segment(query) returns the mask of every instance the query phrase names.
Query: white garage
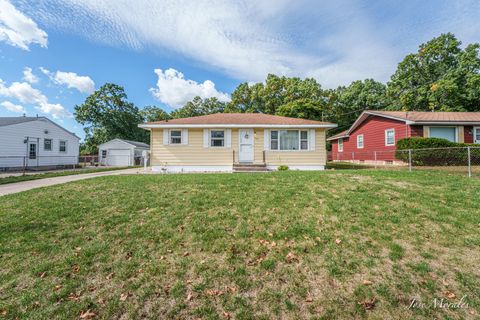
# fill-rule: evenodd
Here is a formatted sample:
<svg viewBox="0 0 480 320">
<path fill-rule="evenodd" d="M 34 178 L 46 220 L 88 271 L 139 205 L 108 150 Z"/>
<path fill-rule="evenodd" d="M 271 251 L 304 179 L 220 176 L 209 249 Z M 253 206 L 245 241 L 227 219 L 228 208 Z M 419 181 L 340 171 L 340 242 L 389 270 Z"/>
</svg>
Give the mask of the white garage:
<svg viewBox="0 0 480 320">
<path fill-rule="evenodd" d="M 141 142 L 121 139 L 114 139 L 99 145 L 99 161 L 102 165 L 109 166 L 126 166 L 143 165 L 143 155 L 145 151 L 149 152 L 149 145 Z"/>
</svg>

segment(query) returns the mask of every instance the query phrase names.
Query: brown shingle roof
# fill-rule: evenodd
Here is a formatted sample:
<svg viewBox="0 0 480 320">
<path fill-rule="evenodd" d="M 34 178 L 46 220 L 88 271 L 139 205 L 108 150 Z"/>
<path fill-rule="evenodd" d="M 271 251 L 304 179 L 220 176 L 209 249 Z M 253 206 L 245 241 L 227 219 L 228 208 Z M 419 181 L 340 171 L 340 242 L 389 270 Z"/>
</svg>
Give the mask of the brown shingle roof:
<svg viewBox="0 0 480 320">
<path fill-rule="evenodd" d="M 243 125 L 318 125 L 333 125 L 333 123 L 287 117 L 256 113 L 217 113 L 215 114 L 185 118 L 174 119 L 166 121 L 149 122 L 145 125 L 153 124 L 160 125 L 164 124 L 167 125 L 177 124 L 182 125 L 211 125 L 220 124 Z"/>
<path fill-rule="evenodd" d="M 375 114 L 393 117 L 405 120 L 416 122 L 480 122 L 480 112 L 420 112 L 412 111 L 408 112 L 394 111 L 368 111 L 369 114 Z"/>
</svg>

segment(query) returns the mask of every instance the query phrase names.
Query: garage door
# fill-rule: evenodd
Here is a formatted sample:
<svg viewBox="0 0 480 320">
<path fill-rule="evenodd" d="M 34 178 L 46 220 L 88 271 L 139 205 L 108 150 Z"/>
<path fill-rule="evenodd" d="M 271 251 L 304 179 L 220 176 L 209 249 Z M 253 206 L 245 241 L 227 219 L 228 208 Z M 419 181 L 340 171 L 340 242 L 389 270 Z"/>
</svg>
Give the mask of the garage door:
<svg viewBox="0 0 480 320">
<path fill-rule="evenodd" d="M 108 149 L 107 154 L 107 159 L 106 164 L 109 166 L 129 166 L 130 164 L 130 149 Z"/>
</svg>

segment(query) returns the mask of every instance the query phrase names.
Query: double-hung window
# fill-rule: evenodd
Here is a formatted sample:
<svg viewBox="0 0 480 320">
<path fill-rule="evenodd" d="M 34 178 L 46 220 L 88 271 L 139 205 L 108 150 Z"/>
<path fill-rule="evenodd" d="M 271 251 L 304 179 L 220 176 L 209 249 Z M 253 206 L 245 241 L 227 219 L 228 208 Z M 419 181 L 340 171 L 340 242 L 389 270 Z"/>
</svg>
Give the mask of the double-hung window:
<svg viewBox="0 0 480 320">
<path fill-rule="evenodd" d="M 62 140 L 59 143 L 59 152 L 66 152 L 67 150 L 67 142 Z"/>
<path fill-rule="evenodd" d="M 224 147 L 225 143 L 225 131 L 223 130 L 211 130 L 210 133 L 211 134 L 210 143 L 211 147 Z"/>
<path fill-rule="evenodd" d="M 394 146 L 395 144 L 395 130 L 393 129 L 387 129 L 385 132 L 385 145 L 388 146 Z"/>
<path fill-rule="evenodd" d="M 182 131 L 180 130 L 170 130 L 170 144 L 182 144 Z"/>
<path fill-rule="evenodd" d="M 44 139 L 44 151 L 52 151 L 52 139 Z"/>
<path fill-rule="evenodd" d="M 343 152 L 343 139 L 341 138 L 339 139 L 338 140 L 338 152 Z"/>
<path fill-rule="evenodd" d="M 357 136 L 357 148 L 361 149 L 364 148 L 364 135 L 362 134 Z"/>
<path fill-rule="evenodd" d="M 273 150 L 287 151 L 300 150 L 309 150 L 308 131 L 296 130 L 272 130 L 270 133 L 270 149 Z"/>
</svg>

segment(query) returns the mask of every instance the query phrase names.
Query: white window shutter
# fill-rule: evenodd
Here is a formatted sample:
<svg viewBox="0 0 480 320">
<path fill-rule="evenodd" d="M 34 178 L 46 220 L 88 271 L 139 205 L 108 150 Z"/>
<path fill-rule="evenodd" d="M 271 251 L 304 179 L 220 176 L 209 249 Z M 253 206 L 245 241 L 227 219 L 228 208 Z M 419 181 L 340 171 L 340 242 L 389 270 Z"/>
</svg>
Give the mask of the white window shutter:
<svg viewBox="0 0 480 320">
<path fill-rule="evenodd" d="M 270 130 L 266 129 L 264 131 L 264 150 L 270 150 Z"/>
<path fill-rule="evenodd" d="M 168 129 L 164 129 L 163 132 L 163 143 L 164 145 L 168 145 L 169 143 L 169 131 Z"/>
<path fill-rule="evenodd" d="M 309 132 L 309 136 L 308 134 L 309 140 L 309 150 L 314 151 L 315 151 L 316 139 L 316 134 L 315 129 L 310 129 Z"/>
<path fill-rule="evenodd" d="M 208 148 L 209 146 L 209 131 L 208 129 L 204 129 L 203 132 L 203 144 L 204 148 Z"/>
<path fill-rule="evenodd" d="M 232 138 L 231 131 L 233 130 L 229 129 L 226 129 L 225 132 L 225 136 L 226 142 L 225 140 L 225 145 L 227 148 L 231 148 L 231 142 Z"/>
<path fill-rule="evenodd" d="M 188 145 L 188 129 L 182 129 L 182 144 L 187 145 Z"/>
</svg>

